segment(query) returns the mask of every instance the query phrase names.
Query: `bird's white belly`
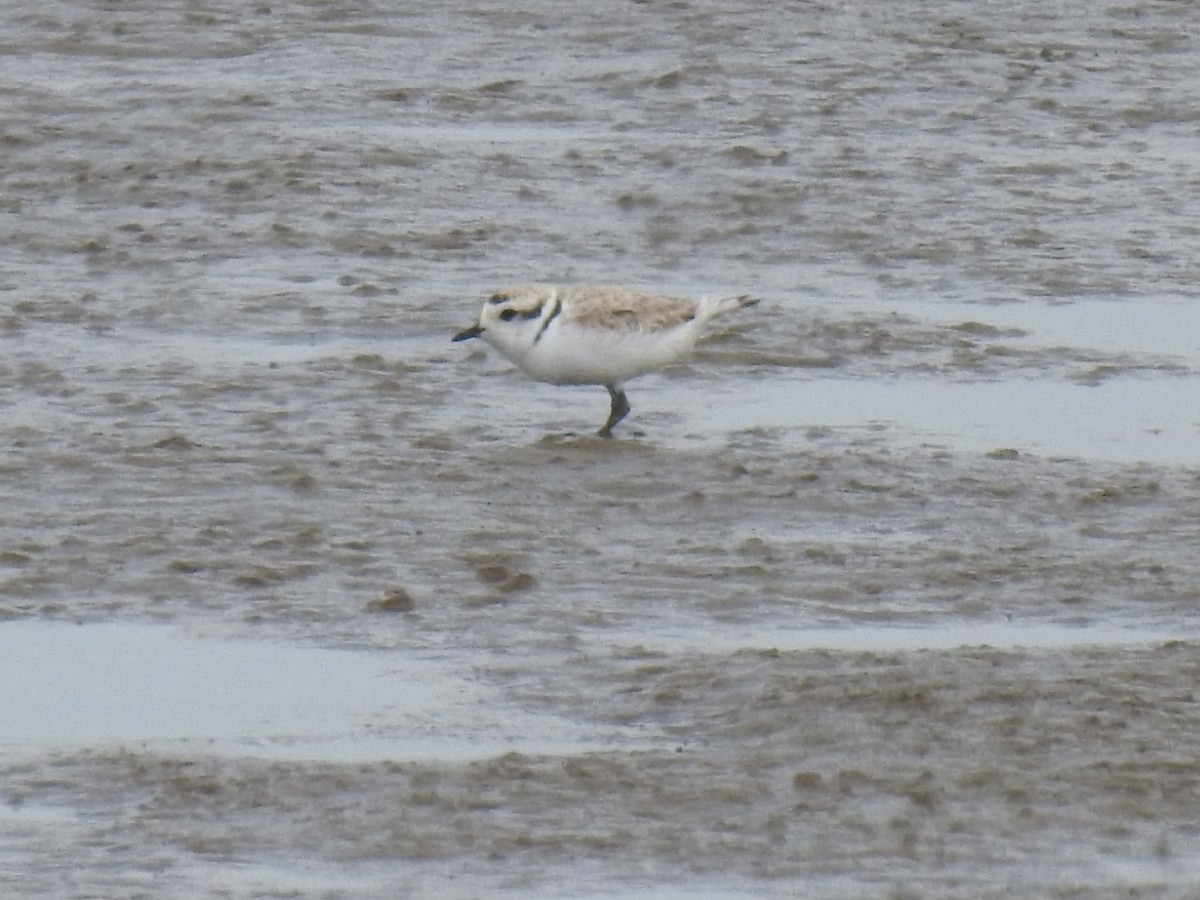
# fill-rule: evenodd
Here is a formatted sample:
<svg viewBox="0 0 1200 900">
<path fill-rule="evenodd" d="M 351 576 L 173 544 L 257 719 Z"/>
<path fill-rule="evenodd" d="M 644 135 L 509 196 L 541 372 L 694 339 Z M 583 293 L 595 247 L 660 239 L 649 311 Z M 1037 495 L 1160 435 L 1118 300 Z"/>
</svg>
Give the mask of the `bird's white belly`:
<svg viewBox="0 0 1200 900">
<path fill-rule="evenodd" d="M 527 374 L 536 379 L 559 384 L 613 384 L 679 362 L 689 354 L 695 342 L 696 330 L 685 326 L 662 332 L 648 333 L 632 331 L 607 332 L 602 330 L 565 325 L 559 328 L 551 328 L 528 350 L 523 359 L 513 359 Z"/>
</svg>

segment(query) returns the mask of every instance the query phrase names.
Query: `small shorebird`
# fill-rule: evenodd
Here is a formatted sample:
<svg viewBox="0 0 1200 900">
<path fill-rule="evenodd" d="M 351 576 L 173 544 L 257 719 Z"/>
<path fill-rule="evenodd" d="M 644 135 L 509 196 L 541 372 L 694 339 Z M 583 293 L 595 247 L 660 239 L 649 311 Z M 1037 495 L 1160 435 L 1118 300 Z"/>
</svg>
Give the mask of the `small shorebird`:
<svg viewBox="0 0 1200 900">
<path fill-rule="evenodd" d="M 718 314 L 754 304 L 758 300 L 745 296 L 694 301 L 612 286 L 527 284 L 497 292 L 485 301 L 477 323 L 455 334 L 452 341 L 481 338 L 534 379 L 555 384 L 598 384 L 607 387 L 612 409 L 598 435 L 611 438 L 613 429 L 631 410 L 622 385 L 625 380 L 681 362 L 692 350 L 709 320 Z"/>
</svg>

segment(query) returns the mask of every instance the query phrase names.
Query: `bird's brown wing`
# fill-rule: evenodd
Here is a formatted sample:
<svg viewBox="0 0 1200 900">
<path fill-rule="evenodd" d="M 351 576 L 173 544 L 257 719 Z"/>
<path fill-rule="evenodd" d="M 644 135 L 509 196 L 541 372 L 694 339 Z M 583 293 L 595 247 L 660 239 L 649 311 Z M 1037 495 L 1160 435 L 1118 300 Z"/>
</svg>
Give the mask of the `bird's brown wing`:
<svg viewBox="0 0 1200 900">
<path fill-rule="evenodd" d="M 695 315 L 696 305 L 693 301 L 643 292 L 621 287 L 591 286 L 568 289 L 562 298 L 564 320 L 584 326 L 610 328 L 625 331 L 638 331 L 649 332 L 667 329 L 691 320 Z"/>
</svg>

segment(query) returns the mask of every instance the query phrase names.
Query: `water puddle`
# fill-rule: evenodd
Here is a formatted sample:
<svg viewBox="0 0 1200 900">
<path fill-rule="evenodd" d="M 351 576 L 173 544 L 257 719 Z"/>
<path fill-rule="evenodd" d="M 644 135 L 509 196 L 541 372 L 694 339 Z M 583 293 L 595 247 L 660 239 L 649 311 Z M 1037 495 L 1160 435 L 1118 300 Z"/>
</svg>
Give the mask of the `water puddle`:
<svg viewBox="0 0 1200 900">
<path fill-rule="evenodd" d="M 1192 297 L 1166 296 L 1140 296 L 1136 302 L 1106 297 L 1078 298 L 1070 302 L 1019 302 L 999 304 L 906 296 L 902 298 L 858 298 L 855 303 L 878 314 L 896 312 L 925 321 L 949 324 L 977 321 L 997 329 L 1016 329 L 1024 333 L 1024 338 L 1010 338 L 1005 341 L 1033 347 L 1073 347 L 1122 354 L 1150 354 L 1169 358 L 1176 363 L 1193 369 L 1200 364 L 1200 307 Z"/>
<path fill-rule="evenodd" d="M 1196 378 L 1125 379 L 1090 387 L 1067 382 L 1017 380 L 961 383 L 926 380 L 882 381 L 835 378 L 788 378 L 736 384 L 737 391 L 707 386 L 704 392 L 668 388 L 670 399 L 643 395 L 646 407 L 674 408 L 689 421 L 703 422 L 714 430 L 834 428 L 839 430 L 884 429 L 903 442 L 939 446 L 958 451 L 983 453 L 1008 448 L 1045 457 L 1188 466 L 1200 465 L 1200 414 L 1196 406 Z"/>
<path fill-rule="evenodd" d="M 557 718 L 518 710 L 444 661 L 419 657 L 403 651 L 345 651 L 278 645 L 268 642 L 192 636 L 164 626 L 125 624 L 70 625 L 17 620 L 0 625 L 0 708 L 5 710 L 0 750 L 11 753 L 61 747 L 130 746 L 266 758 L 359 761 L 383 759 L 460 760 L 486 758 L 512 751 L 531 753 L 569 753 L 602 748 L 613 736 Z"/>
</svg>

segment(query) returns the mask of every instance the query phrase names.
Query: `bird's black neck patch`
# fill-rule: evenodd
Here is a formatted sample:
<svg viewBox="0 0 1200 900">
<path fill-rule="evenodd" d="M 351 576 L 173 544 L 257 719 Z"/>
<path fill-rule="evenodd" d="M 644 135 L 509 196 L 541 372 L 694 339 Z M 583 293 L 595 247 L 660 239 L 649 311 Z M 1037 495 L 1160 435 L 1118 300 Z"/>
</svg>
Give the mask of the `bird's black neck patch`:
<svg viewBox="0 0 1200 900">
<path fill-rule="evenodd" d="M 560 314 L 562 307 L 561 301 L 556 297 L 553 301 L 554 306 L 550 313 L 544 320 L 535 336 L 534 343 L 536 344 L 556 317 Z"/>
</svg>

